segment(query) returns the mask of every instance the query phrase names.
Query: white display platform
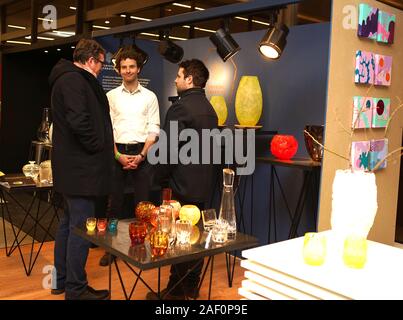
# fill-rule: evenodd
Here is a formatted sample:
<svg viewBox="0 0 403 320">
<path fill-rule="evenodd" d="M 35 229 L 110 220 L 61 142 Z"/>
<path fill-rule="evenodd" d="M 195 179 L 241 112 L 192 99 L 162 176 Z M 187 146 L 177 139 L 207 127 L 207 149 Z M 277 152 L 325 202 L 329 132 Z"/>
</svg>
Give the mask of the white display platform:
<svg viewBox="0 0 403 320">
<path fill-rule="evenodd" d="M 303 244 L 303 237 L 293 239 L 243 251 L 242 256 L 248 259 L 241 261 L 241 266 L 246 269 L 244 279 L 238 293 L 247 299 L 301 299 L 305 300 L 316 299 L 357 299 L 361 300 L 368 299 L 403 299 L 403 249 L 390 246 L 368 240 L 368 251 L 366 265 L 361 269 L 355 269 L 345 266 L 342 258 L 341 241 L 337 242 L 330 231 L 326 231 L 327 245 L 327 256 L 324 264 L 320 266 L 311 266 L 304 263 L 302 254 Z"/>
</svg>

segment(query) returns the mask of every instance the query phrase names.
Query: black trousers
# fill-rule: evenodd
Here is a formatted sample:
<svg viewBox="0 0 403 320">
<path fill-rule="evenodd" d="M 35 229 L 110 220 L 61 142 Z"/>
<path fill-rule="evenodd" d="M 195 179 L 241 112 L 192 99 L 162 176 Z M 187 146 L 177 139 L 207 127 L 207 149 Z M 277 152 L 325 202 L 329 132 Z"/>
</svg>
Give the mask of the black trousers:
<svg viewBox="0 0 403 320">
<path fill-rule="evenodd" d="M 186 262 L 171 265 L 169 282 L 168 283 L 167 288 L 170 289 L 174 287 L 171 292 L 172 294 L 177 295 L 182 295 L 193 291 L 197 289 L 200 279 L 204 262 L 203 258 L 197 259 Z M 188 202 L 184 200 L 177 197 L 173 197 L 183 204 L 192 204 L 197 206 L 201 210 L 203 210 L 206 204 L 202 203 Z M 192 268 L 194 269 L 184 278 L 183 282 L 177 284 L 180 279 Z"/>
<path fill-rule="evenodd" d="M 145 201 L 149 200 L 152 177 L 152 167 L 145 158 L 135 170 L 124 170 L 121 164 L 117 161 L 115 162 L 114 169 L 113 191 L 109 198 L 107 212 L 108 217 L 114 217 L 119 219 L 132 218 L 134 217 L 134 210 L 137 204 L 141 201 Z M 142 151 L 144 144 L 141 143 L 133 145 L 116 144 L 118 150 L 121 154 L 136 155 Z"/>
</svg>

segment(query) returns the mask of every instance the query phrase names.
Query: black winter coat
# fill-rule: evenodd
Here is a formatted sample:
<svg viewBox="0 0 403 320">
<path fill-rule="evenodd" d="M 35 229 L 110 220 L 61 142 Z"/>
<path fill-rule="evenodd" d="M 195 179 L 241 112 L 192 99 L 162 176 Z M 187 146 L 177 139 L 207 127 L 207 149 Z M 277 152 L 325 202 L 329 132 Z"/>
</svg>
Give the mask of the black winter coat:
<svg viewBox="0 0 403 320">
<path fill-rule="evenodd" d="M 112 127 L 109 112 L 109 105 L 105 94 L 97 79 L 89 72 L 76 66 L 72 62 L 62 59 L 55 65 L 50 75 L 49 81 L 52 88 L 51 99 L 53 122 L 53 136 L 52 165 L 54 189 L 62 194 L 82 196 L 97 196 L 109 194 L 112 176 L 113 160 L 114 162 Z"/>
<path fill-rule="evenodd" d="M 199 164 L 182 164 L 179 160 L 179 164 L 160 165 L 157 171 L 157 179 L 161 183 L 164 179 L 168 178 L 170 188 L 172 188 L 174 194 L 179 200 L 187 202 L 207 202 L 212 191 L 213 177 L 215 168 L 213 164 L 201 164 L 202 150 L 202 144 L 199 140 L 199 153 L 200 155 Z M 169 153 L 175 151 L 170 143 L 171 136 L 170 125 L 170 121 L 178 121 L 178 128 L 179 134 L 185 128 L 193 128 L 201 138 L 202 129 L 212 129 L 217 128 L 218 120 L 217 116 L 212 106 L 206 97 L 204 89 L 198 88 L 193 88 L 180 93 L 180 98 L 168 109 L 163 130 L 167 133 L 168 151 L 168 162 L 170 158 Z M 179 149 L 188 142 L 178 142 Z"/>
</svg>

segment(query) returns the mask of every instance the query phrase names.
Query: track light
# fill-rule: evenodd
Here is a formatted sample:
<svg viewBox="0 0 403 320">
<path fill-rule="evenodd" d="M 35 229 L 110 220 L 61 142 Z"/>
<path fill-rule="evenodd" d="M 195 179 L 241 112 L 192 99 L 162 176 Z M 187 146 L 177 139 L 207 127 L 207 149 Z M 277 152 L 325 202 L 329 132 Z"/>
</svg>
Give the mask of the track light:
<svg viewBox="0 0 403 320">
<path fill-rule="evenodd" d="M 170 40 L 169 40 L 167 36 L 165 39 L 160 41 L 159 46 L 159 52 L 164 58 L 172 63 L 178 63 L 182 60 L 184 53 L 183 48 L 182 48 Z"/>
<path fill-rule="evenodd" d="M 135 38 L 133 37 L 132 49 L 137 52 L 141 55 L 143 60 L 142 65 L 143 67 L 146 64 L 149 58 L 148 53 L 143 50 L 137 46 L 135 42 Z"/>
<path fill-rule="evenodd" d="M 220 28 L 214 34 L 210 36 L 210 39 L 216 47 L 217 48 L 217 52 L 224 62 L 228 59 L 234 55 L 241 49 L 239 46 L 226 29 Z"/>
<path fill-rule="evenodd" d="M 276 23 L 269 27 L 269 28 L 259 44 L 259 50 L 262 55 L 270 59 L 278 59 L 281 55 L 287 43 L 286 38 L 289 32 L 288 27 L 284 24 L 280 23 Z"/>
</svg>

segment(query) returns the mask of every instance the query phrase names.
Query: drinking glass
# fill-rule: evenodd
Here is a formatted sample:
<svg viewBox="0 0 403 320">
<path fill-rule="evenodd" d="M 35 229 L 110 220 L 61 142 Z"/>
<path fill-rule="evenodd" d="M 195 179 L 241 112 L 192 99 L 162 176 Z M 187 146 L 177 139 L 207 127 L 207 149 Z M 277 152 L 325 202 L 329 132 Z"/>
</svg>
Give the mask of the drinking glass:
<svg viewBox="0 0 403 320">
<path fill-rule="evenodd" d="M 176 236 L 178 243 L 183 245 L 186 244 L 190 244 L 190 237 L 192 230 L 192 225 L 190 221 L 188 220 L 177 220 L 176 223 Z"/>
<path fill-rule="evenodd" d="M 303 257 L 305 263 L 313 266 L 319 266 L 323 264 L 326 256 L 326 240 L 325 235 L 314 232 L 305 233 L 304 239 L 303 250 Z"/>
<path fill-rule="evenodd" d="M 175 225 L 175 220 L 173 207 L 170 205 L 162 205 L 159 207 L 158 222 L 158 226 L 159 230 L 161 230 L 167 233 L 169 238 L 169 245 L 172 246 L 175 242 L 176 238 Z"/>
<path fill-rule="evenodd" d="M 131 241 L 132 246 L 133 246 L 144 243 L 144 240 L 146 236 L 147 231 L 145 223 L 138 221 L 136 221 L 129 224 L 129 234 Z"/>
<path fill-rule="evenodd" d="M 213 227 L 215 224 L 217 219 L 216 216 L 216 210 L 214 209 L 209 209 L 205 210 L 202 210 L 202 214 L 203 226 L 205 231 L 210 231 Z"/>
<path fill-rule="evenodd" d="M 343 260 L 345 264 L 349 267 L 358 269 L 363 268 L 366 262 L 367 258 L 367 240 L 365 237 L 353 236 L 348 236 L 345 240 L 344 245 L 343 256 Z"/>
<path fill-rule="evenodd" d="M 212 228 L 212 240 L 217 243 L 225 243 L 228 239 L 228 224 L 226 221 L 219 219 L 218 219 Z"/>
<path fill-rule="evenodd" d="M 108 223 L 108 231 L 112 233 L 116 232 L 117 231 L 118 219 L 116 218 L 111 218 Z"/>
<path fill-rule="evenodd" d="M 105 218 L 99 218 L 97 221 L 97 228 L 99 232 L 104 232 L 106 230 L 107 224 L 107 219 Z"/>
<path fill-rule="evenodd" d="M 169 239 L 167 233 L 160 230 L 156 230 L 158 231 L 153 232 L 150 237 L 150 242 L 152 253 L 152 257 L 158 257 L 163 256 L 166 252 L 168 248 L 168 243 Z"/>
<path fill-rule="evenodd" d="M 97 219 L 94 217 L 89 217 L 88 219 L 87 217 L 86 223 L 86 227 L 88 231 L 93 232 L 95 230 L 97 222 Z"/>
</svg>

